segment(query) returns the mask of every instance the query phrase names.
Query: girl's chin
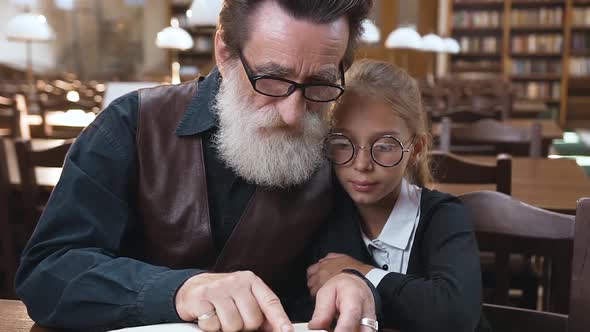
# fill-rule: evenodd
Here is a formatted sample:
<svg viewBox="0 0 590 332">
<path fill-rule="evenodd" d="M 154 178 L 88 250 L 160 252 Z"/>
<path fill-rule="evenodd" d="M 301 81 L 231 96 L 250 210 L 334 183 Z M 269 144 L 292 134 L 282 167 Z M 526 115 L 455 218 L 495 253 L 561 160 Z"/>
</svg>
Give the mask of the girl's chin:
<svg viewBox="0 0 590 332">
<path fill-rule="evenodd" d="M 351 192 L 349 192 L 349 195 L 352 199 L 355 204 L 364 205 L 368 205 L 376 203 L 378 201 L 377 196 L 375 193 L 362 193 L 355 191 Z"/>
</svg>

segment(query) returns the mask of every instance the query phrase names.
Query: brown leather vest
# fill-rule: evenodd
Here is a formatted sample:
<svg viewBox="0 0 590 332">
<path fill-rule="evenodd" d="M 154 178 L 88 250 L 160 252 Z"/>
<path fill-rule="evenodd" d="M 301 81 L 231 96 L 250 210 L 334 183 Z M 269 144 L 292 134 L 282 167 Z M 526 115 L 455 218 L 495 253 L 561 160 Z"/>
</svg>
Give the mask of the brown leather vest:
<svg viewBox="0 0 590 332">
<path fill-rule="evenodd" d="M 195 81 L 175 86 L 163 86 L 139 91 L 137 142 L 139 167 L 138 176 L 138 218 L 144 233 L 145 260 L 153 264 L 179 269 L 188 268 L 208 269 L 217 272 L 228 272 L 242 270 L 252 270 L 275 290 L 287 281 L 297 259 L 312 240 L 318 228 L 327 218 L 332 202 L 330 167 L 325 164 L 306 185 L 290 190 L 275 190 L 258 187 L 222 251 L 218 254 L 213 243 L 208 206 L 208 199 L 202 142 L 198 135 L 186 136 L 177 136 L 175 130 L 198 88 Z"/>
</svg>

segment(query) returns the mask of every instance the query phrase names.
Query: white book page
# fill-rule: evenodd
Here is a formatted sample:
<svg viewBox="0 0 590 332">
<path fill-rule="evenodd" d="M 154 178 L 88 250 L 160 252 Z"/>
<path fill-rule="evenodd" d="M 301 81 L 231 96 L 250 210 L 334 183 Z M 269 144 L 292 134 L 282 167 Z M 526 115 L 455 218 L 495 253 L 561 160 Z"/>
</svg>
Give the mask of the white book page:
<svg viewBox="0 0 590 332">
<path fill-rule="evenodd" d="M 203 332 L 196 324 L 188 323 L 177 323 L 175 324 L 164 324 L 144 326 L 139 327 L 127 328 L 118 330 L 110 331 L 111 332 Z M 306 323 L 298 323 L 294 324 L 295 332 L 327 332 L 322 330 L 309 330 Z"/>
</svg>

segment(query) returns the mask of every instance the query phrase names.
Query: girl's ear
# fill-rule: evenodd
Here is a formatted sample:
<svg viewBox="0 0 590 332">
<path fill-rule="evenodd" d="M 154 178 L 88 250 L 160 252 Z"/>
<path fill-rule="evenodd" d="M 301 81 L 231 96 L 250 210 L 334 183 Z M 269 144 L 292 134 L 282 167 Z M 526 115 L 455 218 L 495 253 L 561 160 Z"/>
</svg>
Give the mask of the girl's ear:
<svg viewBox="0 0 590 332">
<path fill-rule="evenodd" d="M 411 161 L 414 165 L 418 164 L 423 153 L 425 147 L 427 143 L 427 138 L 425 134 L 421 134 L 423 135 L 417 135 L 415 139 L 414 140 L 413 148 L 411 154 Z"/>
</svg>

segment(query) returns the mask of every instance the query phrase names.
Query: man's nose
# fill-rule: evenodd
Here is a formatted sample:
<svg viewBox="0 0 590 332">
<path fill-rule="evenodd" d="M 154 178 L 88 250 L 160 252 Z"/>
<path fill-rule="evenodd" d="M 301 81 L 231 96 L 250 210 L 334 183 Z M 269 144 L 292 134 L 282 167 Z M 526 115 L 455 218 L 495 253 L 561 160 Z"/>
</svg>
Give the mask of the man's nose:
<svg viewBox="0 0 590 332">
<path fill-rule="evenodd" d="M 306 111 L 305 99 L 301 90 L 297 90 L 290 95 L 286 97 L 279 101 L 277 108 L 282 119 L 285 124 L 291 127 L 298 127 Z"/>
</svg>

